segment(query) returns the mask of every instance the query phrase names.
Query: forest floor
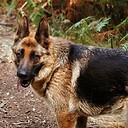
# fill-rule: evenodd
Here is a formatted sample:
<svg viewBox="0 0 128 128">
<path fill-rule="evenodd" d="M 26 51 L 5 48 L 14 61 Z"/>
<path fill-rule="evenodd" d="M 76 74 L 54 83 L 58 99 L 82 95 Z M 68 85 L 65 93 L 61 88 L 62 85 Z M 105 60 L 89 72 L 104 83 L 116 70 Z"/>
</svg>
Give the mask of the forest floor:
<svg viewBox="0 0 128 128">
<path fill-rule="evenodd" d="M 44 99 L 33 93 L 31 89 L 29 87 L 25 89 L 21 88 L 20 93 L 17 88 L 17 83 L 16 70 L 13 64 L 12 59 L 12 54 L 11 47 L 13 43 L 13 38 L 16 21 L 14 16 L 7 18 L 5 14 L 0 14 L 0 128 L 58 128 L 58 127 L 54 112 L 52 110 L 48 105 Z M 105 127 L 112 128 L 122 128 L 124 127 L 122 122 L 118 121 L 117 120 L 114 116 L 101 116 L 103 117 L 94 118 L 90 118 L 89 120 L 88 127 L 91 128 L 107 128 Z M 111 125 L 111 124 L 115 124 L 116 125 Z"/>
<path fill-rule="evenodd" d="M 14 27 L 12 27 L 12 22 L 14 25 L 14 21 L 16 24 L 15 17 L 11 17 L 9 20 L 5 15 L 0 15 L 0 128 L 56 128 L 58 127 L 56 122 L 55 113 L 50 110 L 48 105 L 47 104 L 44 99 L 33 93 L 30 88 L 21 88 L 20 93 L 17 88 L 17 83 L 16 70 L 13 64 L 12 59 L 12 54 L 11 47 L 13 43 L 14 29 Z"/>
</svg>

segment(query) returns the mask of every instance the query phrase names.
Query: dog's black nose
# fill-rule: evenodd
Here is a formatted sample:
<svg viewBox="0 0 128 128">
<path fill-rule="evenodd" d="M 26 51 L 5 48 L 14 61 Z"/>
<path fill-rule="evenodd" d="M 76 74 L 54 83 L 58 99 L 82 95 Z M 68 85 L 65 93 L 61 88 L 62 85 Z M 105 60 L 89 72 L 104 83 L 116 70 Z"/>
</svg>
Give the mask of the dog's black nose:
<svg viewBox="0 0 128 128">
<path fill-rule="evenodd" d="M 28 72 L 27 72 L 23 70 L 18 70 L 17 72 L 17 76 L 22 79 L 26 79 L 28 75 Z"/>
</svg>

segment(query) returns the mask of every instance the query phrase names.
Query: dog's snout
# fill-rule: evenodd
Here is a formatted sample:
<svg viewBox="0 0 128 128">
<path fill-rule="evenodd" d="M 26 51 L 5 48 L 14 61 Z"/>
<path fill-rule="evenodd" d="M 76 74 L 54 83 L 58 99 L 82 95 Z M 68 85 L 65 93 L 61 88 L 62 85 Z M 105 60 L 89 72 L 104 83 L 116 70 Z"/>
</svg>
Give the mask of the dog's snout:
<svg viewBox="0 0 128 128">
<path fill-rule="evenodd" d="M 28 74 L 29 73 L 24 70 L 20 70 L 18 71 L 17 72 L 17 76 L 22 79 L 26 79 L 28 75 Z"/>
</svg>

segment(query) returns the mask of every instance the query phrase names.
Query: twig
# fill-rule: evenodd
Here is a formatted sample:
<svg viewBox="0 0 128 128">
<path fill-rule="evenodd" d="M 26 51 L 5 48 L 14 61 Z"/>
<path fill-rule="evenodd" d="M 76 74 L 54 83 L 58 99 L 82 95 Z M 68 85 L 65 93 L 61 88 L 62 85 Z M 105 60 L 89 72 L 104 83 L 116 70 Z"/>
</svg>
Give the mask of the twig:
<svg viewBox="0 0 128 128">
<path fill-rule="evenodd" d="M 4 107 L 6 104 L 7 103 L 3 100 L 1 101 L 0 102 L 0 108 Z"/>
<path fill-rule="evenodd" d="M 28 122 L 16 122 L 18 123 L 13 123 L 13 125 L 24 125 L 30 123 Z"/>
<path fill-rule="evenodd" d="M 0 107 L 0 112 L 7 113 L 7 111 L 5 109 L 1 108 Z"/>
<path fill-rule="evenodd" d="M 0 100 L 0 112 L 7 113 L 7 111 L 3 108 L 6 104 L 6 102 L 2 100 L 1 102 Z"/>
<path fill-rule="evenodd" d="M 0 23 L 0 25 L 11 27 L 14 25 L 11 23 Z"/>
<path fill-rule="evenodd" d="M 26 1 L 19 10 L 19 11 L 23 17 L 25 15 L 25 11 L 24 13 L 23 9 L 26 5 L 27 3 Z"/>
</svg>

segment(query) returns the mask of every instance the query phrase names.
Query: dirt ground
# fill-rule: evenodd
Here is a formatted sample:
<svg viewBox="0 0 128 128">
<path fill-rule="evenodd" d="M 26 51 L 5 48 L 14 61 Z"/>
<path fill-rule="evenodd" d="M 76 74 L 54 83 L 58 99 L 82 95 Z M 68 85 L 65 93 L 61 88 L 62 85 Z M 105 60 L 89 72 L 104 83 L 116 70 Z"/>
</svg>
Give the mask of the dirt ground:
<svg viewBox="0 0 128 128">
<path fill-rule="evenodd" d="M 17 80 L 15 68 L 13 65 L 11 57 L 12 53 L 11 51 L 11 47 L 13 43 L 13 38 L 16 21 L 14 16 L 10 17 L 9 19 L 4 15 L 0 15 L 0 128 L 58 128 L 54 112 L 52 110 L 48 105 L 44 99 L 34 94 L 30 88 L 21 88 L 20 92 L 18 91 L 17 86 Z M 117 120 L 114 116 L 110 117 L 108 116 L 104 116 L 106 117 L 90 118 L 89 120 L 88 127 L 91 128 L 123 128 L 123 122 Z M 111 123 L 116 125 L 112 126 Z"/>
<path fill-rule="evenodd" d="M 9 18 L 9 19 L 4 15 L 0 15 L 0 128 L 56 128 L 58 127 L 56 121 L 55 114 L 51 111 L 50 111 L 49 107 L 43 98 L 41 98 L 35 94 L 34 94 L 30 88 L 26 88 L 26 89 L 21 88 L 20 92 L 18 91 L 17 86 L 17 80 L 15 68 L 12 62 L 12 54 L 11 47 L 13 43 L 14 28 L 15 28 L 14 22 L 16 22 L 14 17 Z M 13 27 L 11 26 L 14 25 Z"/>
</svg>

